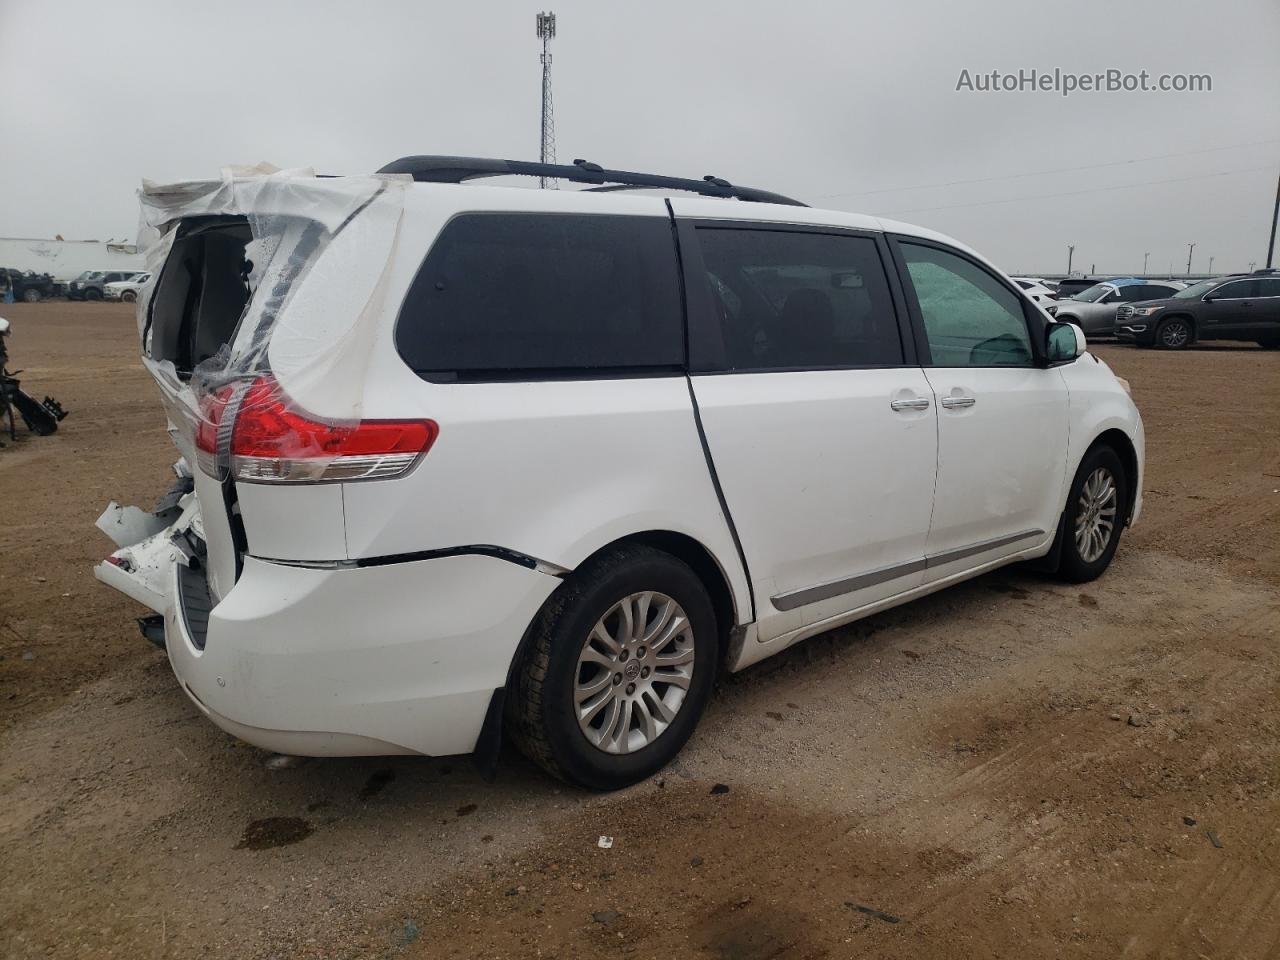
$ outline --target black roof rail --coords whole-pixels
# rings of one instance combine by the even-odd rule
[[[718,177],[710,176],[697,180],[634,172],[605,169],[596,164],[580,159],[569,165],[487,158],[421,155],[404,157],[389,163],[377,172],[387,174],[409,174],[417,182],[458,183],[477,178],[516,175],[562,179],[595,186],[614,185],[620,189],[658,188],[693,192],[705,196],[732,198],[747,201],[800,206],[808,206],[800,201],[772,192],[733,184]]]

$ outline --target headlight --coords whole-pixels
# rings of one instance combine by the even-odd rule
[[[1051,315],[1056,315],[1058,308],[1058,304],[1054,303],[1056,304],[1051,304],[1045,307],[1046,311]]]
[[[1164,308],[1156,305],[1152,307],[1136,308],[1133,309],[1133,316],[1149,316],[1154,314]]]

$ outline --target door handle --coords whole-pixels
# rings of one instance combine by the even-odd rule
[[[911,410],[923,410],[928,408],[930,404],[929,399],[922,397],[908,399],[892,400],[890,404],[892,410],[896,411]]]
[[[967,408],[976,405],[976,398],[970,397],[959,397],[949,396],[941,399],[941,406],[948,409]]]

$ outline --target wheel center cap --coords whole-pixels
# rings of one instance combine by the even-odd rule
[[[629,680],[634,680],[639,676],[641,669],[639,662],[635,660],[630,660],[625,666],[623,670],[625,677]]]

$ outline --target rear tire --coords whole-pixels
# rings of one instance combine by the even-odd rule
[[[709,699],[719,659],[716,615],[705,586],[687,563],[646,545],[630,544],[599,554],[570,575],[539,612],[512,680],[506,719],[507,733],[523,753],[553,775],[590,790],[616,790],[651,776],[673,759],[691,735]]]
[[[1155,344],[1163,349],[1185,349],[1193,340],[1193,331],[1189,321],[1181,317],[1174,317],[1162,321],[1155,332]]]
[[[1118,454],[1110,446],[1096,446],[1086,453],[1072,483],[1063,517],[1061,551],[1058,575],[1067,582],[1080,583],[1094,580],[1105,571],[1113,559],[1129,509],[1126,471]]]

